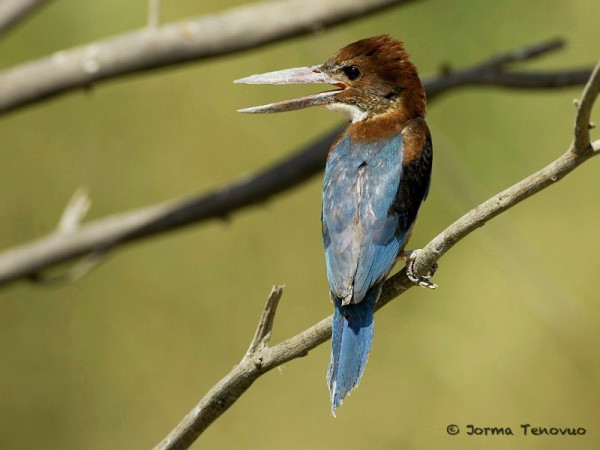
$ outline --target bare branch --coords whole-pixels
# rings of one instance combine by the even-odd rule
[[[334,130],[286,159],[249,177],[245,177],[213,192],[186,199],[175,200],[89,222],[71,233],[64,235],[54,233],[27,244],[0,253],[0,287],[21,278],[43,279],[39,272],[54,265],[97,251],[104,253],[108,250],[142,238],[148,237],[214,218],[223,218],[242,208],[254,205],[299,185],[323,170],[329,146],[340,130]],[[495,57],[483,63],[424,83],[429,98],[436,98],[435,93],[439,94],[466,85],[460,74],[466,73],[484,75],[490,66],[497,65],[500,57]],[[511,53],[519,56],[519,61],[538,56],[559,47],[554,40]],[[498,68],[495,75],[496,81],[500,81],[507,73]],[[516,61],[516,57],[504,57],[504,63]]]
[[[586,83],[592,70],[588,68],[584,69],[548,72],[521,72],[507,71],[505,67],[512,63],[527,61],[560,49],[564,47],[565,41],[561,39],[555,39],[522,48],[515,51],[495,56],[473,67],[454,72],[445,64],[442,71],[445,76],[432,80],[425,81],[427,88],[427,96],[429,101],[452,88],[471,86],[492,86],[519,89],[554,89],[560,87],[569,87]]]
[[[0,34],[5,33],[37,8],[41,7],[49,1],[47,0],[2,0],[0,3]]]
[[[75,89],[88,87],[98,81],[138,72],[195,60],[199,60],[253,48],[272,42],[322,29],[393,6],[407,3],[411,0],[279,0],[249,5],[228,10],[224,12],[157,27],[147,27],[136,31],[66,50],[61,50],[50,56],[18,66],[0,72],[0,113],[4,113],[25,105]]]
[[[518,62],[529,60],[563,48],[567,42],[561,38],[556,38],[547,41],[531,45],[518,50],[512,51],[492,57],[488,61],[483,63],[482,66],[497,67],[501,67],[509,63]]]
[[[248,352],[237,366],[208,392],[200,402],[182,421],[155,449],[159,450],[188,448],[201,433],[228,408],[263,374],[275,367],[300,356],[305,356],[308,352],[329,339],[331,335],[331,315],[301,333],[272,347],[255,345],[257,338],[255,337]],[[578,146],[576,137],[573,146],[551,164],[491,198],[466,214],[451,225],[424,247],[415,260],[415,273],[422,275],[460,240],[499,214],[561,179],[591,157],[600,152],[600,139],[592,144],[594,152],[584,152]],[[381,296],[376,306],[376,311],[415,285],[407,278],[405,268],[385,282]],[[587,104],[592,105],[600,90],[600,61],[599,61],[584,91],[582,101],[577,113],[577,121],[582,116],[589,118],[589,111],[582,105]],[[260,336],[260,329],[267,315],[272,322],[274,311],[268,313],[269,301],[255,336]]]

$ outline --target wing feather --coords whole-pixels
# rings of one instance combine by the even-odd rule
[[[392,208],[397,196],[402,177],[403,146],[401,134],[397,134],[386,140],[371,143],[353,142],[349,136],[341,139],[331,152],[326,169],[324,182],[322,222],[328,277],[332,293],[344,303],[358,303],[363,299],[368,289],[384,278],[391,269],[409,231],[400,226],[401,214]]]

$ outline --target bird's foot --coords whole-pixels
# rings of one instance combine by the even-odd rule
[[[406,260],[406,274],[410,281],[422,287],[433,289],[437,288],[436,284],[429,281],[434,275],[438,268],[438,264],[436,263],[430,268],[428,274],[423,276],[417,276],[414,272],[414,263],[419,253],[423,250],[419,249],[414,250],[405,251],[403,255]]]

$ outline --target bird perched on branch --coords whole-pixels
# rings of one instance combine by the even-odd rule
[[[383,282],[398,258],[407,258],[407,274],[412,281],[425,287],[435,287],[427,278],[414,275],[413,264],[417,252],[404,252],[419,209],[429,190],[432,165],[432,143],[430,133],[424,118],[426,113],[426,97],[415,66],[411,63],[402,43],[385,34],[352,43],[338,51],[322,65],[291,69],[250,76],[235,83],[264,84],[327,83],[338,87],[333,90],[285,101],[239,110],[248,113],[270,113],[295,110],[312,106],[320,106],[339,112],[349,120],[349,124],[334,142],[330,150],[325,171],[322,201],[322,232],[330,291],[335,307],[332,326],[332,354],[327,376],[333,414],[344,398],[361,380],[372,343],[374,307],[381,292]]]

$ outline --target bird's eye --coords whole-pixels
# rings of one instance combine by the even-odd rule
[[[360,70],[358,67],[354,66],[350,65],[352,66],[346,66],[342,69],[344,73],[349,80],[354,80],[358,78],[361,74]]]

